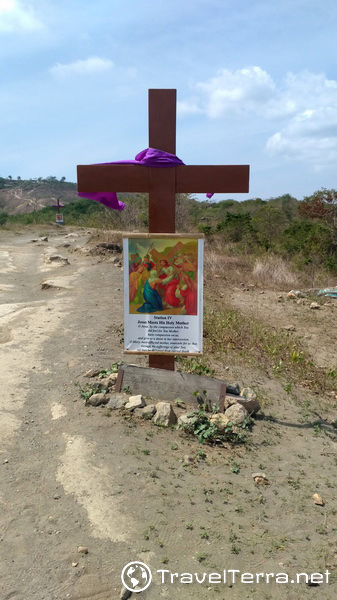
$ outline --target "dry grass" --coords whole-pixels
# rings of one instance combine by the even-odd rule
[[[204,261],[206,279],[220,279],[230,284],[237,285],[248,281],[251,277],[253,265],[253,257],[247,254],[235,255],[231,244],[225,245],[220,240],[212,240],[212,242],[206,241]]]
[[[322,392],[331,391],[335,389],[337,378],[337,372],[333,369],[326,369],[316,365],[299,337],[290,337],[286,332],[280,331],[253,318],[245,315],[222,299],[220,304],[213,298],[213,307],[205,312],[204,321],[205,358],[211,362],[213,357],[219,360],[229,359],[239,364],[249,364],[254,367],[264,368],[269,374],[287,378],[309,389]]]
[[[251,254],[237,254],[234,244],[224,244],[222,239],[216,239],[206,240],[205,253],[205,278],[207,282],[220,280],[234,286],[243,285],[278,291],[289,291],[294,288],[303,290],[314,289],[335,285],[335,277],[323,268],[321,264],[310,264],[300,269],[296,268],[296,264],[292,261],[273,254],[266,254],[258,256]]]
[[[122,244],[122,235],[126,232],[121,231],[109,230],[97,229],[92,232],[88,241],[89,244],[107,243],[116,244]]]
[[[273,255],[269,255],[265,257],[256,259],[253,267],[252,274],[256,283],[259,284],[275,287],[284,287],[288,288],[299,283],[299,276],[295,273],[290,264],[281,257]]]
[[[291,264],[282,258],[274,255],[269,255],[257,258],[250,254],[245,254],[235,255],[230,244],[226,246],[217,244],[206,245],[205,258],[205,268],[206,278],[218,278],[232,285],[252,285],[263,288],[268,286],[269,289],[288,290],[292,287],[300,284],[301,277],[299,273],[296,273]]]
[[[211,240],[207,240],[205,251],[205,269],[206,277],[211,278],[217,278],[221,277],[221,280],[233,285],[253,285],[264,288],[275,289],[282,291],[298,285],[303,278],[300,273],[295,270],[290,262],[278,256],[271,254],[258,257],[255,255],[247,253],[242,253],[238,254],[234,244],[229,243],[225,244],[221,238],[214,238]]]

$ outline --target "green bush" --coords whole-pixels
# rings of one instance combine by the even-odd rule
[[[1,213],[0,214],[0,226],[5,225],[7,223],[9,216],[7,213],[3,212]]]

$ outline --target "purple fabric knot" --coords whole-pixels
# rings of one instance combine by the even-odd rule
[[[177,156],[158,149],[148,148],[137,154],[134,160],[129,160],[117,161],[106,163],[98,163],[101,164],[135,164],[152,167],[172,167],[185,164]],[[116,210],[122,210],[125,208],[125,204],[119,200],[116,192],[102,192],[90,193],[80,192],[76,195],[80,197],[88,198],[99,202],[109,208]],[[207,194],[207,197],[211,197],[213,194]]]
[[[158,167],[171,167],[185,164],[177,156],[157,149],[151,148],[147,148],[136,155],[135,160],[133,161],[122,161],[125,162],[135,164],[141,164],[145,166]]]

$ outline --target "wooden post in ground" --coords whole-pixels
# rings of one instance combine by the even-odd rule
[[[151,170],[149,185],[149,233],[175,233],[175,168],[157,168]],[[172,89],[167,90],[149,90],[149,147],[165,151],[175,155],[176,151],[176,90]],[[174,370],[174,356],[157,355],[149,355],[149,367]]]

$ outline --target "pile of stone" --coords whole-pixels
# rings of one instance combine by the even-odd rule
[[[138,418],[151,419],[155,424],[163,426],[169,426],[177,423],[177,416],[173,409],[172,405],[168,402],[160,402],[147,404],[146,400],[141,394],[137,395],[129,395],[122,393],[114,393],[110,394],[100,388],[101,392],[93,394],[86,402],[86,405],[95,406],[105,405],[107,409],[114,410],[123,409],[131,413]]]
[[[123,409],[131,413],[138,418],[151,419],[155,424],[163,426],[174,425],[177,421],[177,416],[169,402],[160,402],[147,404],[146,400],[141,394],[135,395],[130,395],[123,393],[117,393],[112,390],[117,378],[117,374],[112,374],[105,378],[100,380],[92,384],[92,391],[99,390],[86,400],[86,405],[97,406],[105,405],[107,409],[114,410]]]
[[[321,309],[322,305],[315,301],[310,301],[310,296],[314,295],[319,295],[319,290],[315,289],[306,292],[296,290],[292,290],[287,293],[287,299],[295,300],[297,304],[309,304],[310,310],[317,310]],[[331,303],[324,303],[324,306],[329,306]],[[284,298],[280,295],[279,301],[281,297],[283,301]]]
[[[290,290],[287,294],[287,298],[290,299],[302,299],[307,297],[307,294],[299,290]]]
[[[117,379],[117,372],[92,383],[91,387],[94,393],[86,401],[86,405],[98,407],[104,404],[109,411],[120,410],[126,411],[141,419],[151,420],[154,424],[166,427],[174,425],[183,426],[188,424],[193,417],[193,412],[186,412],[186,408],[182,408],[183,402],[172,403],[161,401],[146,400],[142,394],[132,395],[121,393],[116,393],[113,389]],[[241,390],[237,384],[233,386],[227,386],[229,392],[224,401],[223,411],[210,414],[209,418],[212,423],[216,424],[219,430],[224,429],[228,424],[239,425],[249,417],[257,413],[261,408],[254,391],[248,387]],[[92,377],[99,373],[91,369],[85,376]],[[198,407],[189,406],[189,411],[195,411]]]
[[[124,410],[132,412],[134,416],[143,419],[151,420],[154,424],[166,427],[177,424],[177,416],[171,404],[167,402],[160,401],[155,404],[153,403],[147,404],[146,401],[142,395],[136,395],[127,397],[123,401],[122,394],[114,394],[110,399],[106,407],[113,410],[117,408],[124,408]]]

